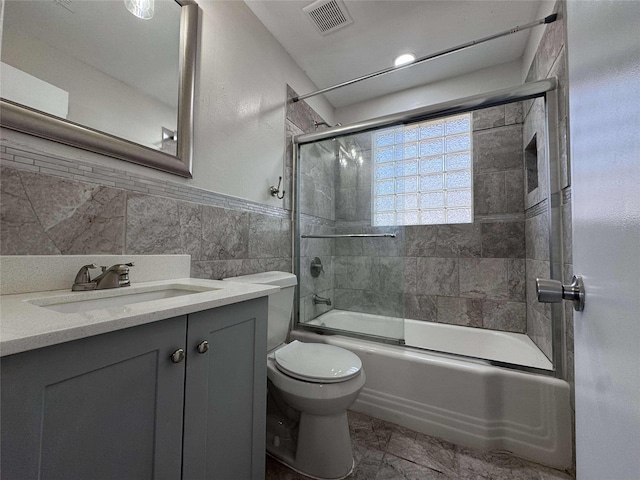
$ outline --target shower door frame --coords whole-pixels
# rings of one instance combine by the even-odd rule
[[[322,131],[298,135],[293,138],[293,200],[292,260],[297,278],[301,278],[300,252],[301,226],[300,196],[301,174],[299,153],[301,146],[336,137],[414,122],[430,120],[520,101],[544,98],[545,128],[546,140],[545,145],[548,173],[547,211],[549,224],[550,279],[562,281],[563,250],[562,245],[562,218],[559,159],[558,116],[558,81],[555,76],[546,79],[486,93],[449,101],[396,114],[392,114]],[[563,303],[555,303],[551,305],[553,370],[545,370],[513,364],[499,364],[513,369],[564,378],[566,369],[566,336],[563,319]],[[403,343],[370,335],[306,325],[300,322],[300,284],[296,289],[293,322],[293,328],[339,334],[391,343]]]

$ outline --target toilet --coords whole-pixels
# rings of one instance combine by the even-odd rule
[[[299,473],[318,479],[343,479],[352,472],[354,464],[347,418],[347,409],[356,399],[365,382],[365,375],[359,357],[348,350],[326,344],[294,342],[285,343],[289,330],[297,280],[295,274],[273,271],[230,278],[224,280],[245,283],[275,285],[281,287],[280,292],[269,296],[267,373],[268,377],[267,422],[267,453],[271,456]]]

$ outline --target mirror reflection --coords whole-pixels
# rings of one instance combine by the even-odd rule
[[[181,5],[172,0],[155,0],[152,19],[140,19],[128,11],[125,0],[54,0],[40,1],[6,0],[5,5],[1,56],[2,66],[2,85],[0,94],[3,98],[60,118],[158,150],[175,155],[178,111],[179,57]]]

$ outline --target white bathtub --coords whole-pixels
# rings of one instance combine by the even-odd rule
[[[403,334],[406,345],[441,352],[450,353],[547,370],[553,370],[552,363],[527,335],[523,334],[498,331],[391,317],[333,309],[308,322],[307,325],[322,326],[338,330],[343,330],[390,338],[400,338]]]
[[[291,337],[302,341],[330,343],[347,349],[360,356],[368,380],[352,409],[423,433],[436,436],[457,444],[483,449],[508,451],[527,459],[561,469],[571,467],[572,451],[571,418],[569,385],[564,381],[548,376],[522,372],[490,365],[486,362],[463,359],[449,355],[422,351],[337,335],[322,335],[308,331],[295,330]],[[486,340],[480,335],[476,340],[466,338],[463,343],[480,344]],[[492,350],[498,348],[495,342]]]

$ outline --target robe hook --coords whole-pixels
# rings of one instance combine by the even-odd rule
[[[281,195],[279,195],[280,191],[280,187],[282,179],[281,175],[279,178],[278,186],[277,187],[271,186],[270,189],[270,194],[275,197],[279,199],[283,199],[285,195],[285,191],[283,190]]]

